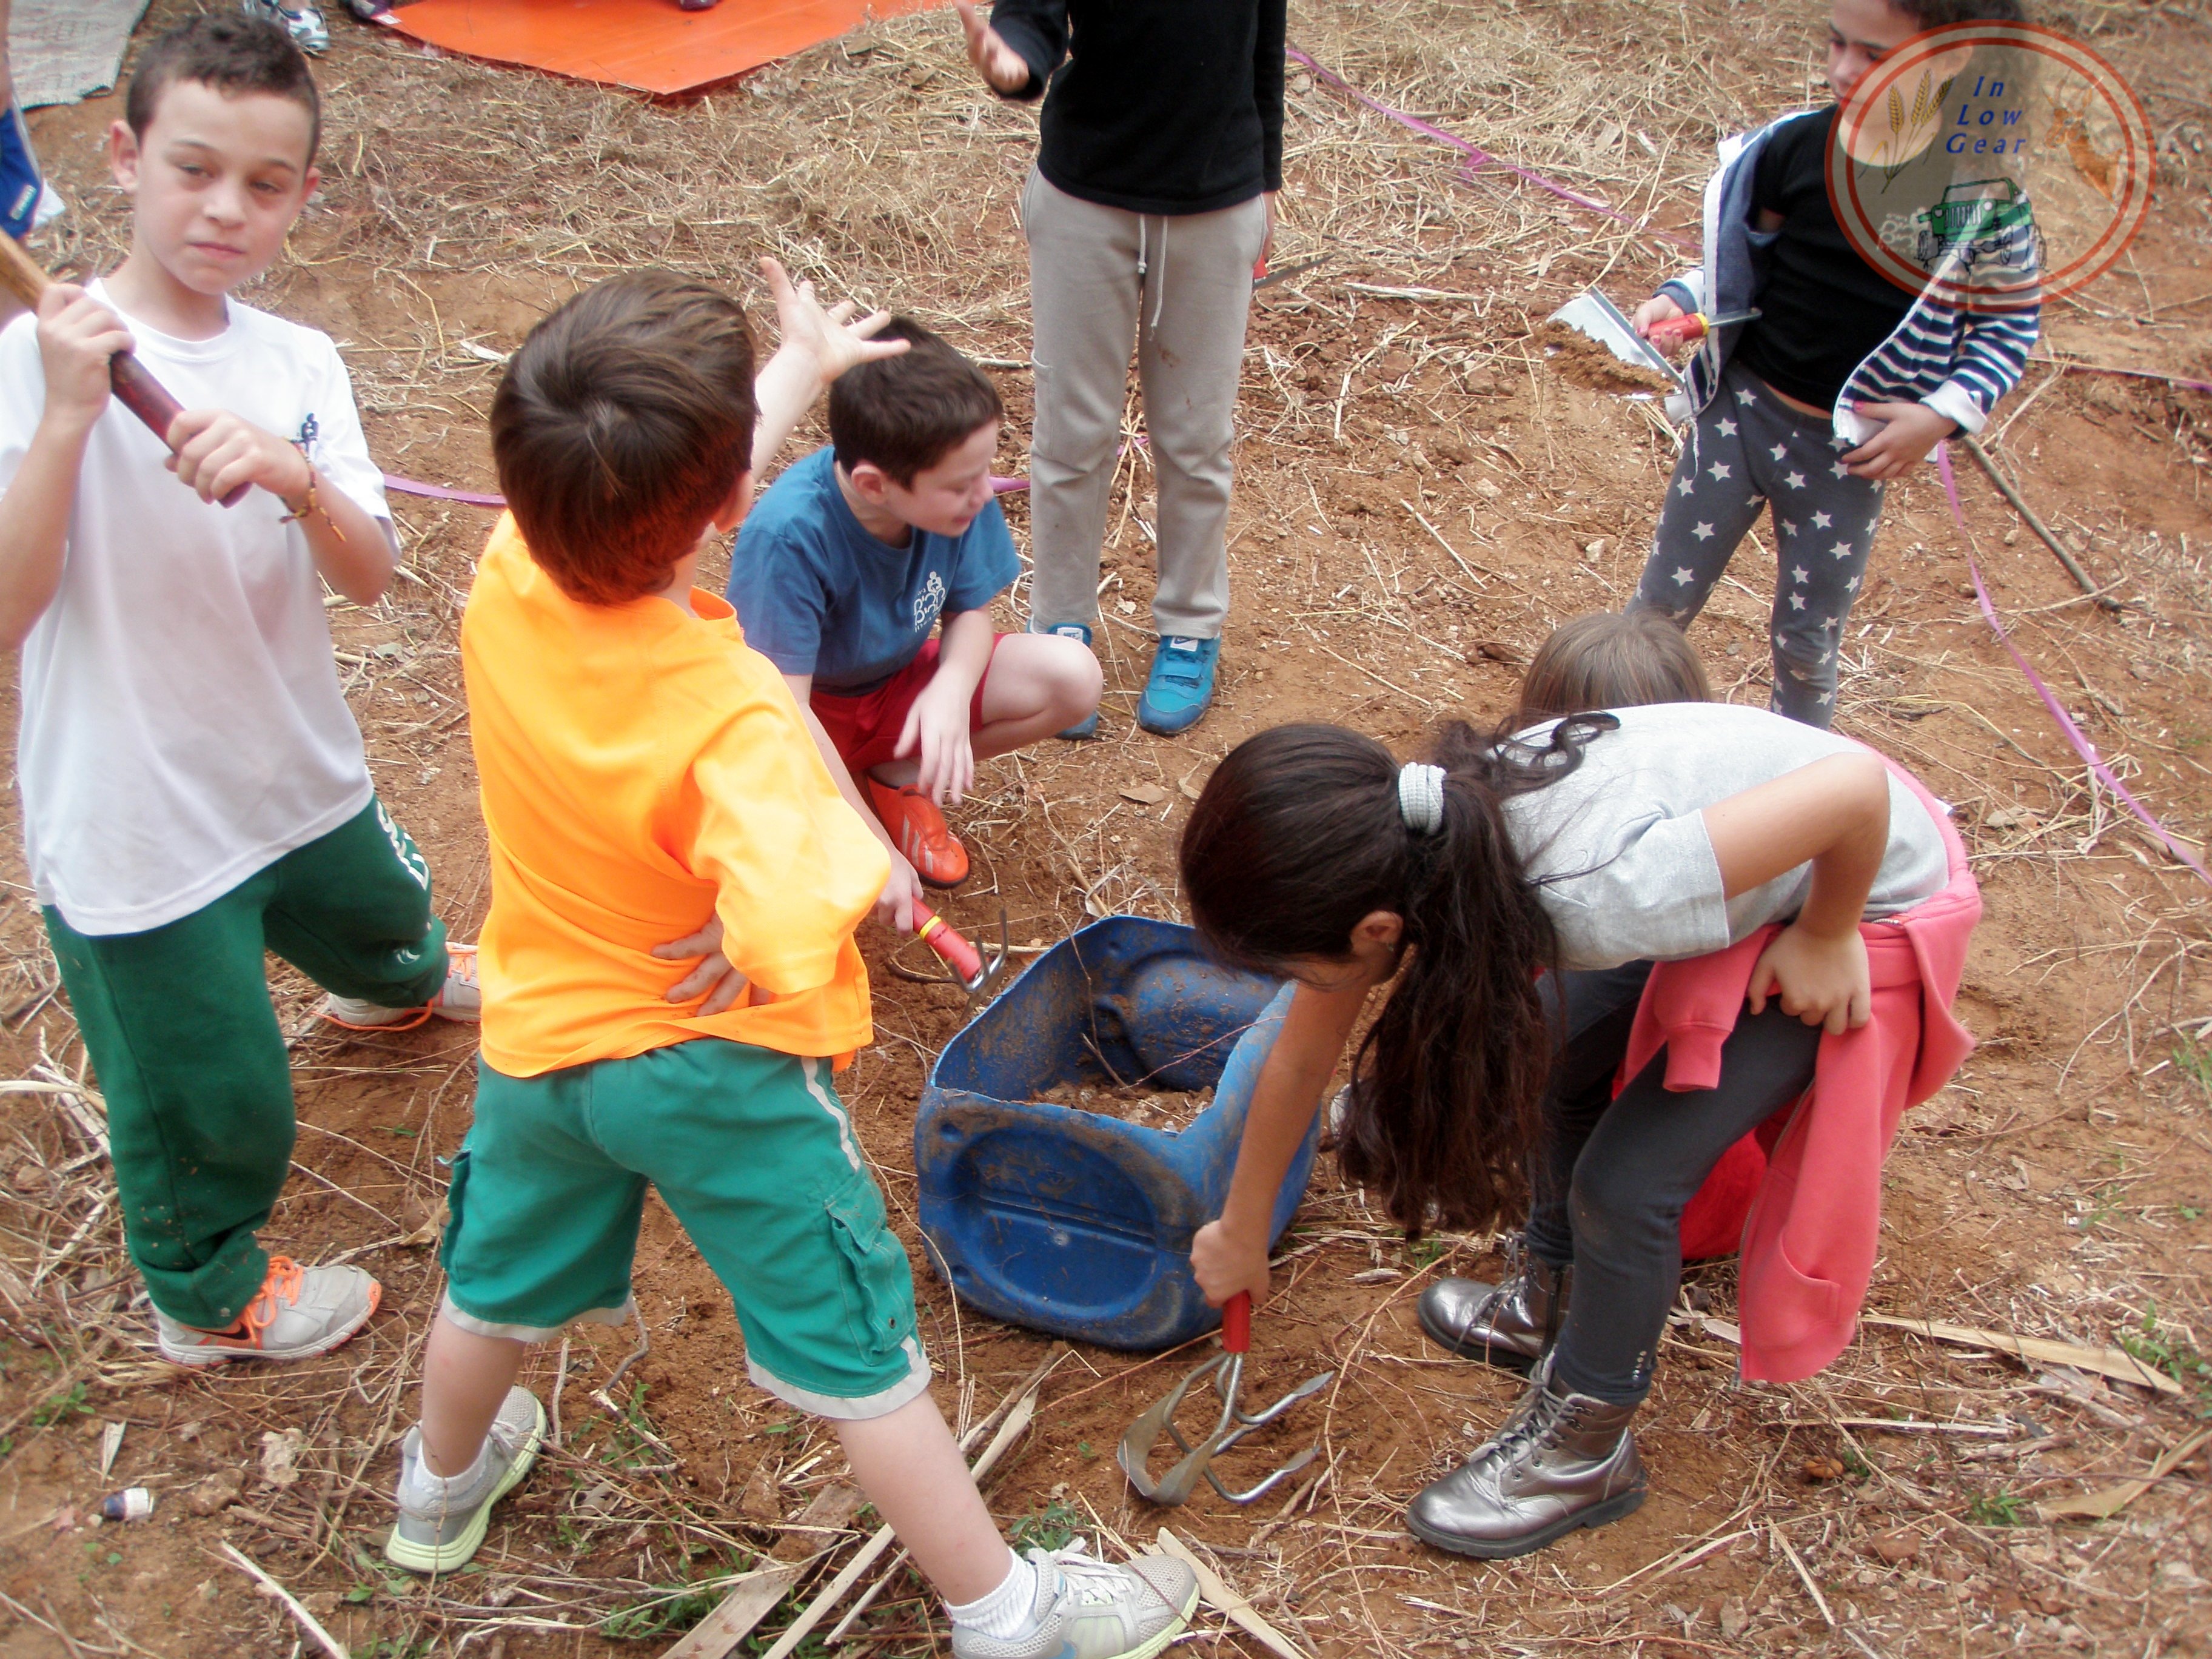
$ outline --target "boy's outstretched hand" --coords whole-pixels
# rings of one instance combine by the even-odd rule
[[[1011,97],[1022,92],[1031,80],[1031,68],[978,13],[973,0],[953,0],[965,34],[968,54],[981,76],[994,91]]]
[[[848,301],[825,311],[819,303],[811,279],[794,285],[781,264],[772,258],[763,257],[759,266],[776,305],[781,349],[802,351],[813,359],[822,386],[826,386],[857,363],[897,355],[909,349],[906,340],[876,341],[872,337],[890,320],[892,313],[883,309],[856,319],[857,303]]]
[[[1855,476],[1879,482],[1897,478],[1927,456],[1937,443],[1959,430],[1956,422],[1919,402],[1856,402],[1851,406],[1857,415],[1886,423],[1870,440],[1841,456],[1842,464]]]
[[[115,355],[131,349],[134,340],[115,313],[76,285],[53,283],[40,300],[37,335],[44,374],[46,410],[55,416],[75,416],[88,428],[105,410],[111,389],[110,362]]]
[[[226,500],[244,486],[258,485],[289,505],[306,496],[314,475],[307,459],[295,446],[222,410],[185,410],[172,422],[166,438],[173,453],[166,464],[179,480],[209,502]]]

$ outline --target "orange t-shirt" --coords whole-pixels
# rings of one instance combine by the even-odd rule
[[[483,1058],[500,1073],[520,1078],[710,1036],[802,1056],[846,1055],[872,1040],[866,972],[851,935],[888,878],[888,854],[836,790],[781,674],[749,646],[724,601],[694,589],[695,616],[659,596],[605,607],[572,600],[532,562],[511,516],[502,515],[481,562],[463,619],[461,647],[483,812],[489,835],[492,902],[480,943]],[[686,965],[651,957],[650,947],[692,934],[718,914],[726,956],[751,983],[738,1006],[702,1018],[663,1000]]]

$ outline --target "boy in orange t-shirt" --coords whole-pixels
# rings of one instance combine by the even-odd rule
[[[525,1347],[578,1320],[623,1321],[644,1190],[653,1184],[734,1297],[753,1382],[785,1402],[835,1422],[856,1480],[945,1597],[958,1659],[1149,1659],[1184,1625],[1197,1595],[1189,1570],[1169,1557],[1108,1567],[1070,1550],[1015,1559],[992,1523],[933,1400],[915,1328],[911,1273],[830,1080],[834,1061],[871,1040],[866,975],[851,934],[887,887],[889,855],[833,784],[788,687],[745,642],[727,605],[691,586],[704,542],[744,516],[756,465],[771,456],[821,386],[854,362],[902,348],[864,338],[883,319],[844,327],[766,260],[786,343],[757,380],[743,312],[717,290],[664,271],[616,277],[576,297],[540,324],[508,365],[491,414],[495,459],[510,506],[481,561],[462,625],[462,652],[491,859],[492,902],[478,956],[484,1007],[476,1121],[454,1166],[443,1255],[449,1285],[427,1345],[422,1422],[404,1438],[390,1559],[416,1572],[453,1571],[482,1544],[492,1504],[528,1473],[544,1429],[543,1406],[514,1382]],[[666,962],[704,958],[672,991]]]

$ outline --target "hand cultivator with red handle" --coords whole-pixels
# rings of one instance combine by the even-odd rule
[[[1169,1394],[1134,1421],[1121,1438],[1117,1452],[1118,1463],[1139,1495],[1153,1504],[1170,1507],[1185,1503],[1201,1476],[1228,1502],[1249,1504],[1314,1461],[1318,1449],[1310,1446],[1246,1492],[1232,1492],[1212,1470],[1212,1462],[1253,1431],[1276,1419],[1303,1399],[1311,1396],[1334,1380],[1333,1370],[1309,1378],[1277,1402],[1258,1413],[1247,1413],[1239,1407],[1243,1365],[1250,1344],[1251,1301],[1249,1292],[1240,1292],[1224,1305],[1221,1334],[1224,1352],[1190,1371]],[[1210,1376],[1224,1405],[1213,1432],[1194,1443],[1176,1426],[1173,1419],[1187,1393]],[[1156,1481],[1148,1468],[1150,1453],[1164,1433],[1185,1455]]]
[[[1007,913],[1003,902],[1000,908],[998,948],[989,958],[927,906],[916,900],[913,907],[916,938],[929,946],[951,971],[948,974],[931,974],[908,968],[892,956],[888,964],[896,975],[920,983],[950,983],[960,986],[972,1003],[979,1006],[991,1000],[1006,975],[1010,957]]]

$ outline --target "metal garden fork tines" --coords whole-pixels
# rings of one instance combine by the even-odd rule
[[[919,983],[948,983],[958,985],[978,1008],[991,999],[1006,976],[1010,958],[1007,910],[1003,902],[1000,907],[997,949],[989,957],[928,907],[917,900],[912,907],[916,938],[927,945],[951,970],[947,973],[932,974],[905,967],[894,955],[888,963],[896,975]]]
[[[1318,1449],[1310,1446],[1248,1490],[1234,1492],[1213,1472],[1212,1461],[1253,1431],[1277,1419],[1300,1401],[1313,1395],[1334,1380],[1333,1370],[1309,1378],[1273,1404],[1255,1413],[1242,1410],[1240,1397],[1244,1361],[1250,1345],[1251,1301],[1249,1293],[1240,1293],[1223,1307],[1222,1353],[1191,1370],[1171,1391],[1133,1422],[1120,1441],[1116,1460],[1139,1496],[1163,1507],[1178,1505],[1188,1500],[1201,1475],[1222,1498],[1237,1504],[1249,1504],[1312,1462]],[[1173,1420],[1186,1395],[1198,1384],[1210,1377],[1222,1402],[1221,1416],[1212,1432],[1196,1443],[1187,1438]],[[1164,1434],[1184,1455],[1156,1480],[1148,1464],[1155,1444]]]

